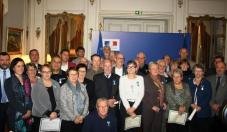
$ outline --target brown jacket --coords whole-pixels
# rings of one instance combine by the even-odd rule
[[[159,99],[158,99],[160,94],[159,89],[154,83],[151,77],[149,76],[151,75],[147,75],[144,77],[145,93],[143,100],[143,105],[144,109],[148,110],[148,111],[152,110],[152,107],[155,106],[159,107],[160,106]]]

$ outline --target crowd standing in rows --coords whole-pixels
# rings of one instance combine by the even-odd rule
[[[11,61],[8,53],[4,52],[0,52],[0,131],[8,130],[16,132],[39,132],[40,122],[41,118],[47,117],[51,119],[59,118],[62,120],[61,131],[66,132],[124,132],[199,132],[203,131],[210,132],[225,132],[225,127],[220,118],[220,111],[222,106],[227,103],[227,88],[226,65],[222,56],[216,56],[214,59],[214,67],[206,70],[201,64],[193,64],[188,58],[188,51],[184,48],[180,49],[179,54],[179,59],[174,60],[168,55],[166,55],[155,62],[146,63],[146,55],[142,52],[137,53],[137,55],[126,63],[124,53],[111,51],[110,47],[106,46],[103,49],[104,55],[103,57],[96,54],[91,55],[90,62],[85,56],[85,50],[82,46],[76,50],[77,56],[71,60],[69,56],[69,50],[63,49],[59,55],[53,55],[50,64],[39,65],[39,52],[35,49],[30,50],[29,55],[31,62],[27,64],[20,58],[15,58]],[[168,116],[171,109],[177,111],[181,114],[186,113],[190,114],[193,110],[197,111],[195,115],[191,121],[187,121],[185,125],[181,125],[173,123],[168,123]],[[134,118],[138,115],[142,115],[141,127],[133,128],[125,130],[125,118],[130,117]]]

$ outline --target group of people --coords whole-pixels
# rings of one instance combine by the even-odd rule
[[[0,131],[4,132],[6,125],[9,131],[22,132],[30,131],[35,132],[39,132],[41,118],[47,117],[51,119],[61,118],[61,131],[66,132],[121,132],[125,131],[130,132],[196,132],[204,131],[209,132],[224,132],[225,128],[220,119],[220,111],[223,104],[227,103],[227,87],[226,65],[222,56],[215,56],[214,69],[209,69],[207,74],[203,65],[195,64],[192,69],[192,64],[188,59],[188,51],[184,48],[180,49],[178,60],[173,61],[169,55],[166,55],[158,61],[146,64],[146,55],[142,52],[138,53],[134,60],[130,60],[125,64],[124,54],[119,52],[115,53],[111,51],[110,47],[106,46],[103,49],[104,55],[103,57],[96,54],[92,55],[90,61],[84,57],[85,51],[83,47],[79,47],[76,51],[78,57],[70,59],[69,50],[63,49],[59,55],[52,56],[50,64],[39,65],[39,52],[35,49],[30,50],[29,55],[31,62],[27,64],[20,58],[15,58],[11,61],[8,53],[4,52],[0,52]],[[177,124],[168,122],[169,110],[179,111],[179,114],[188,113],[188,116],[193,110],[197,110],[195,116],[184,125]],[[138,115],[141,115],[141,126],[125,130],[125,119],[129,117],[134,118]]]

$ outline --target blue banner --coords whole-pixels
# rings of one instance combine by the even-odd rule
[[[135,59],[138,52],[142,52],[141,51],[145,53],[147,57],[146,62],[148,63],[151,61],[156,61],[159,59],[163,58],[164,55],[168,55],[175,59],[179,58],[179,52],[180,48],[184,47],[188,49],[189,52],[190,50],[190,40],[191,38],[189,33],[185,34],[181,33],[152,33],[132,32],[101,32],[103,33],[97,32],[93,32],[92,39],[92,54],[97,53],[97,50],[100,45],[100,33],[101,35],[101,39],[119,39],[120,41],[120,52],[121,52],[125,55],[126,61],[126,62],[131,59]]]

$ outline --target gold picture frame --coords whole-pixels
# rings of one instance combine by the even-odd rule
[[[16,28],[10,27],[8,27],[7,30],[7,44],[6,49],[7,47],[7,52],[12,55],[15,54],[22,54],[22,47],[23,33],[23,29]]]

